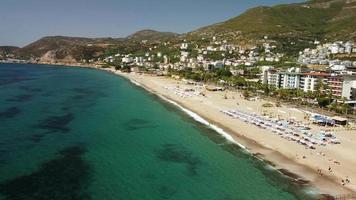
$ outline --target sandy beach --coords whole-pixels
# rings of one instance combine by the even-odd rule
[[[231,117],[221,111],[235,109],[247,113],[276,115],[280,119],[293,119],[307,123],[313,133],[327,129],[318,125],[311,124],[305,117],[305,112],[296,108],[284,106],[278,107],[274,106],[268,108],[261,106],[266,103],[275,103],[259,99],[253,101],[245,100],[238,91],[209,91],[200,86],[192,86],[180,80],[143,74],[129,73],[123,73],[111,68],[105,68],[104,70],[126,78],[130,80],[135,84],[165,99],[168,99],[197,114],[207,120],[210,124],[221,128],[228,133],[232,140],[238,144],[243,145],[250,153],[272,165],[275,169],[288,176],[295,177],[295,181],[302,184],[306,182],[316,188],[320,194],[329,194],[337,197],[347,195],[352,195],[356,194],[356,164],[356,157],[354,154],[354,148],[356,145],[356,131],[343,128],[336,128],[332,129],[341,144],[329,144],[325,146],[315,146],[315,149],[311,149],[299,144],[294,141],[287,140],[267,129],[263,129],[254,125]],[[183,92],[185,91],[199,91],[205,95],[200,95],[196,92]],[[97,68],[94,66],[79,66],[82,67]]]
[[[251,153],[256,155],[260,158],[273,163],[277,169],[286,169],[291,173],[295,174],[310,182],[319,189],[321,193],[336,195],[348,194],[356,191],[356,161],[356,156],[353,154],[356,143],[356,130],[334,130],[337,137],[341,144],[323,146],[318,146],[314,149],[305,148],[305,146],[284,139],[268,130],[260,128],[230,117],[222,113],[221,110],[236,109],[247,112],[264,113],[262,112],[278,113],[279,117],[286,119],[291,116],[296,119],[303,121],[305,114],[301,111],[297,109],[285,107],[278,107],[264,108],[262,105],[267,102],[263,100],[249,101],[242,98],[238,92],[234,91],[228,91],[212,92],[204,90],[205,96],[194,95],[190,97],[183,97],[171,91],[169,88],[183,87],[187,88],[191,87],[180,81],[163,77],[115,72],[117,74],[125,77],[139,84],[143,87],[154,93],[169,99],[198,114],[211,123],[222,128],[232,136],[234,140],[246,147]],[[315,132],[324,128],[316,125],[310,125]],[[342,185],[342,180],[350,179],[350,183]],[[321,170],[321,176],[318,170]]]

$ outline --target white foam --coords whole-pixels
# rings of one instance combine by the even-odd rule
[[[309,196],[314,197],[319,197],[319,196],[321,193],[319,189],[315,187],[310,186],[305,188],[302,190],[302,191]]]
[[[230,134],[226,132],[221,128],[213,124],[211,124],[206,120],[197,114],[192,111],[187,109],[175,102],[162,96],[160,96],[162,99],[176,106],[193,118],[195,120],[203,124],[204,125],[208,126],[212,129],[214,130],[221,135],[227,140],[235,144],[236,144],[245,150],[247,150],[247,148],[243,145],[237,142]]]
[[[141,84],[131,79],[129,80],[134,84],[138,86],[141,86]]]
[[[271,165],[267,164],[263,167],[267,170],[274,171],[278,171],[276,168]]]

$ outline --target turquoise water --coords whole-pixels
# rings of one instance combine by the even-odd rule
[[[297,186],[287,179],[281,176],[275,171],[267,169],[265,164],[250,156],[237,146],[229,143],[209,128],[199,124],[171,105],[160,100],[155,96],[135,86],[125,79],[106,72],[88,69],[56,67],[41,65],[0,64],[0,199],[102,199],[148,200],[171,199],[188,200],[192,199],[217,200],[280,200],[306,199],[303,188]]]

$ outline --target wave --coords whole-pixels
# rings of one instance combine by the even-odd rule
[[[141,84],[131,79],[130,78],[130,82],[131,82],[136,85],[139,86],[141,86]]]
[[[196,113],[188,109],[187,109],[174,101],[171,100],[165,97],[160,95],[161,98],[166,101],[176,106],[191,117],[196,121],[200,123],[209,127],[221,135],[227,140],[237,145],[247,151],[247,148],[243,145],[239,143],[228,133],[221,128],[215,125],[210,123],[202,117]]]

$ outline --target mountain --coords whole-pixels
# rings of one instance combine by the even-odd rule
[[[41,62],[76,62],[84,59],[88,60],[92,58],[99,57],[107,51],[111,49],[132,49],[137,48],[137,45],[143,40],[150,42],[166,41],[179,35],[175,33],[165,32],[160,32],[152,30],[144,30],[135,33],[125,38],[87,38],[77,37],[55,36],[50,36],[42,38],[26,46],[15,51],[17,56],[27,59],[32,58],[39,58]]]
[[[108,46],[117,44],[121,42],[121,39],[105,38],[84,38],[76,37],[54,36],[48,36],[50,37],[45,37],[26,46],[20,49],[15,53],[22,58],[41,58],[43,62],[50,62],[55,60],[62,61],[71,62],[75,62],[84,59],[88,59],[103,54],[105,50]]]
[[[8,54],[12,54],[19,49],[21,48],[14,46],[0,46],[0,55],[5,54],[3,55]]]
[[[352,39],[356,39],[356,0],[314,0],[303,3],[297,3],[285,5],[279,5],[271,7],[258,7],[250,9],[241,15],[224,22],[201,28],[186,35],[189,37],[202,37],[216,35],[223,35],[239,42],[244,41],[256,41],[266,36],[274,40],[295,39],[309,40],[320,39],[330,39],[334,40],[339,39],[345,40]]]
[[[142,30],[130,35],[125,39],[129,40],[142,41],[142,40],[153,41],[162,41],[169,40],[178,36],[179,36],[179,34],[170,32],[159,32],[154,30],[146,29],[147,30]]]

